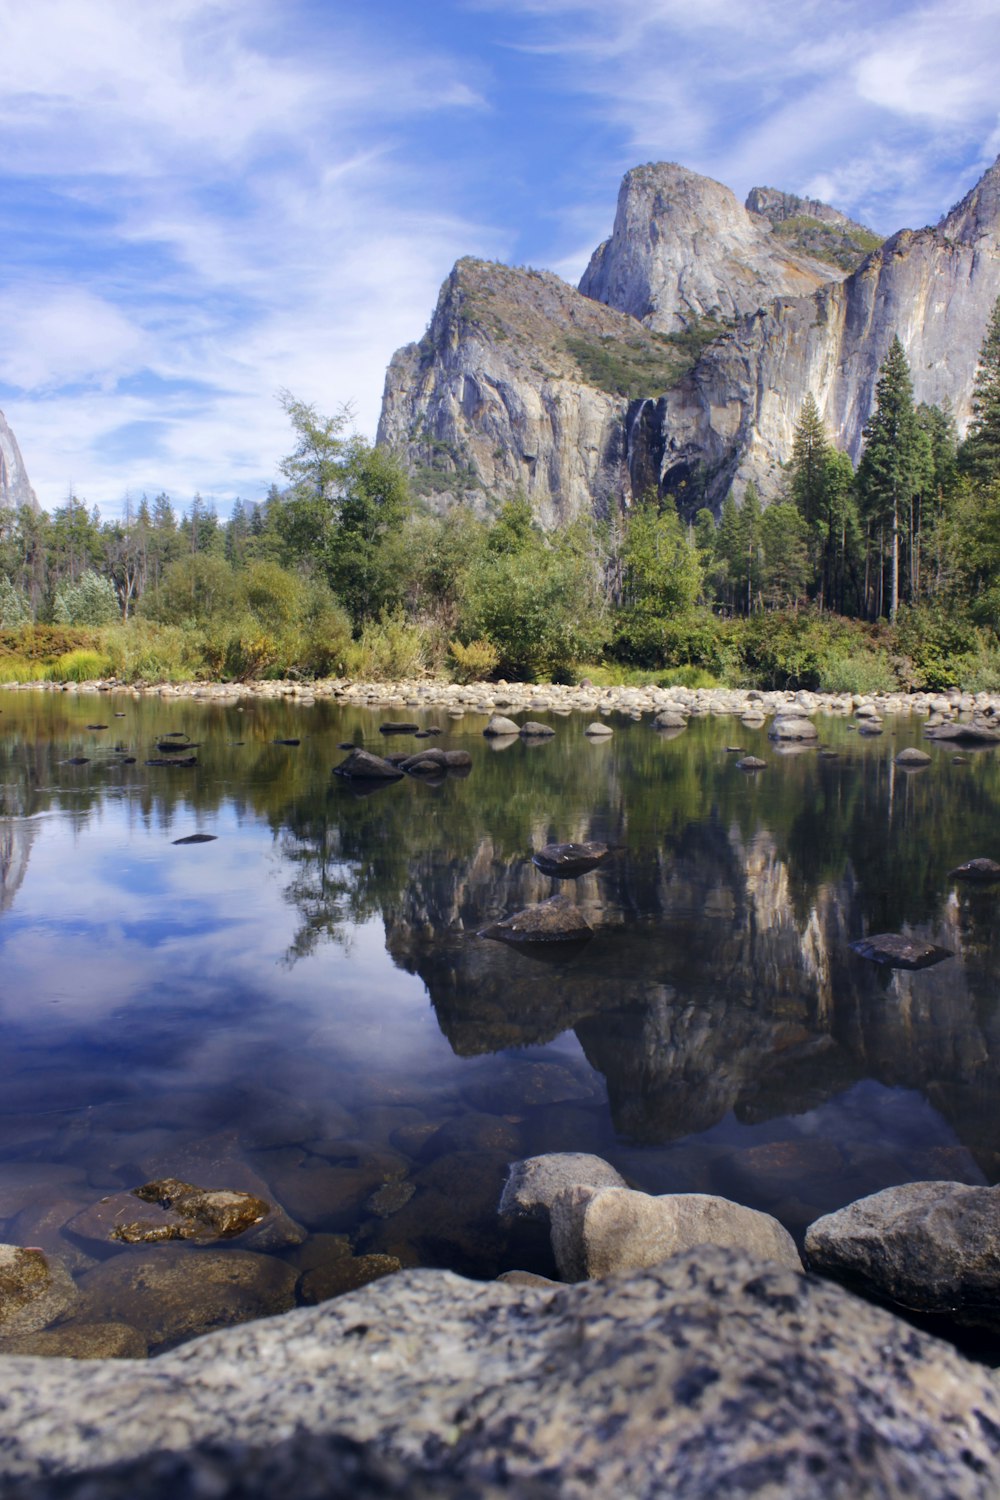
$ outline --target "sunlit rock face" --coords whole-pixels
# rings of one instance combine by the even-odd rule
[[[664,334],[683,330],[705,318],[730,319],[763,306],[779,295],[804,295],[845,273],[835,265],[797,252],[774,229],[763,213],[749,213],[725,186],[670,162],[640,166],[628,172],[622,182],[612,236],[596,250],[579,285],[586,296],[625,312]]]
[[[0,412],[0,507],[16,509],[24,504],[37,510],[37,500],[30,484],[16,439],[2,412]]]
[[[951,403],[961,430],[967,421],[979,350],[1000,284],[1000,162],[936,227],[898,233],[884,243],[828,206],[770,189],[754,189],[744,208],[726,187],[670,163],[635,168],[623,181],[613,235],[595,252],[578,292],[548,273],[461,260],[445,283],[425,338],[395,354],[387,375],[378,440],[402,455],[419,492],[441,507],[458,499],[482,509],[520,486],[545,526],[630,503],[653,487],[674,497],[685,516],[706,504],[717,510],[729,490],[755,480],[766,500],[777,493],[804,398],[812,393],[834,442],[857,460],[881,362],[898,333],[910,363],[917,402]]]

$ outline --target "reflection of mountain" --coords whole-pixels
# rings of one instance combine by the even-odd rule
[[[32,846],[38,826],[29,821],[11,818],[0,821],[0,915],[9,909],[26,874]]]
[[[887,973],[852,956],[846,944],[863,926],[857,883],[851,873],[820,886],[804,915],[797,915],[789,871],[770,835],[760,832],[747,841],[711,821],[690,824],[657,855],[620,852],[610,865],[576,883],[579,902],[598,931],[591,944],[564,964],[546,964],[474,935],[484,913],[510,911],[549,895],[554,886],[527,862],[498,860],[488,840],[468,859],[445,866],[418,861],[400,905],[386,918],[387,944],[397,963],[423,978],[443,1030],[460,1055],[539,1043],[573,1027],[589,1059],[606,1077],[615,1128],[636,1140],[667,1141],[709,1128],[730,1111],[749,1121],[806,1112],[864,1077],[922,1091],[956,1128],[991,1177],[1000,1174],[1000,1143],[994,1103],[1000,1082],[1000,1023],[991,1005],[1000,947],[981,892],[947,905],[928,935],[960,955],[935,970]]]

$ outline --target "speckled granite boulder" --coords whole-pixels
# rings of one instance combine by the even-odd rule
[[[818,737],[818,731],[814,723],[808,718],[784,712],[773,720],[768,732],[769,738],[773,740],[796,741],[815,741]]]
[[[512,1497],[558,1496],[560,1500],[715,1500],[908,1498],[912,1500],[993,1500],[1000,1491],[1000,1405],[995,1376],[946,1345],[833,1286],[735,1252],[703,1247],[647,1271],[558,1289],[471,1282],[441,1271],[402,1272],[336,1301],[208,1336],[143,1365],[0,1360],[0,1472],[5,1500],[211,1495],[216,1500],[380,1494],[386,1496],[487,1495],[500,1483]],[[129,1489],[105,1472],[88,1491],[65,1476],[95,1473],[126,1463]],[[361,1444],[356,1487],[338,1464],[352,1443]],[[361,1482],[384,1462],[388,1476],[380,1489]]]
[[[925,1313],[940,1314],[959,1325],[984,1327],[1000,1334],[1000,1187],[980,1187],[951,1182],[916,1182],[880,1191],[816,1221],[806,1231],[805,1250],[811,1268],[867,1295]]]
[[[551,1204],[551,1243],[561,1278],[571,1282],[654,1265],[700,1244],[740,1248],[794,1270],[803,1269],[793,1240],[783,1226],[770,1216],[723,1198],[705,1194],[674,1194],[654,1196],[620,1187],[576,1187],[565,1189]]]
[[[552,1204],[560,1193],[572,1187],[626,1186],[624,1179],[612,1166],[601,1158],[587,1153],[567,1152],[546,1154],[512,1162],[499,1205],[501,1218],[535,1220],[549,1224]]]

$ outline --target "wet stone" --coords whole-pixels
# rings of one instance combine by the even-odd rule
[[[488,926],[480,931],[480,936],[514,944],[524,944],[575,941],[589,937],[593,930],[581,911],[564,896],[555,896],[549,900],[524,909]]]
[[[165,1178],[129,1191],[109,1196],[74,1218],[67,1227],[78,1237],[104,1243],[153,1244],[176,1240],[208,1242],[233,1238],[262,1223],[272,1210],[270,1204],[250,1194],[228,1190],[206,1190],[174,1178]]]
[[[571,879],[595,869],[607,858],[609,852],[607,844],[596,841],[547,844],[532,856],[533,863],[544,873],[553,877]]]
[[[301,1301],[307,1305],[314,1305],[353,1291],[402,1269],[401,1261],[395,1256],[379,1254],[368,1254],[355,1257],[344,1257],[324,1268],[308,1271],[303,1275],[299,1290]]]
[[[761,770],[766,768],[766,762],[759,758],[751,755],[742,758],[736,762],[736,768],[741,770],[750,772]]]
[[[440,1156],[458,1151],[505,1151],[515,1158],[521,1154],[523,1147],[522,1133],[519,1128],[499,1115],[482,1112],[470,1111],[444,1122],[424,1143],[419,1153],[420,1161],[429,1162]]]
[[[112,1359],[145,1359],[148,1351],[146,1338],[136,1329],[122,1322],[63,1323],[58,1328],[40,1331],[0,1342],[0,1354],[83,1360]]]
[[[894,933],[882,933],[849,943],[850,949],[861,957],[889,967],[917,970],[932,966],[953,955],[951,950]]]
[[[391,780],[401,779],[403,773],[394,765],[382,758],[362,749],[355,749],[346,759],[333,769],[333,774],[343,778],[364,781]]]
[[[45,1327],[73,1308],[78,1299],[77,1289],[64,1266],[37,1249],[0,1244],[0,1338],[30,1334]]]
[[[975,883],[988,884],[1000,881],[1000,863],[988,858],[975,858],[949,871],[949,878]]]
[[[381,1219],[388,1218],[398,1212],[410,1201],[416,1190],[413,1184],[407,1181],[397,1181],[385,1184],[368,1199],[364,1206],[366,1211]]]

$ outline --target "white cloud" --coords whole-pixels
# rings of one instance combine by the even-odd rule
[[[77,382],[95,382],[108,389],[121,374],[141,363],[149,347],[142,331],[110,303],[82,289],[65,286],[53,288],[21,284],[16,293],[0,294],[0,328],[4,329],[0,350],[0,379],[14,386],[40,390]]]

